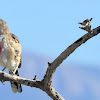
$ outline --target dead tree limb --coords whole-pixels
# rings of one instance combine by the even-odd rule
[[[90,21],[92,20],[89,20],[88,23],[88,25],[83,25],[86,26],[88,29],[88,33],[84,35],[72,44],[64,51],[51,63],[48,62],[48,67],[45,75],[44,76],[44,77],[41,81],[36,78],[36,75],[35,78],[33,80],[29,79],[22,78],[17,76],[8,74],[2,71],[0,71],[0,81],[14,81],[16,82],[27,86],[39,88],[44,91],[54,100],[64,100],[64,98],[53,88],[52,84],[52,80],[54,73],[60,64],[72,53],[77,49],[75,48],[77,48],[91,38],[99,34],[100,32],[100,26],[96,27],[98,28],[91,29],[91,27],[88,28],[87,26],[90,25]],[[85,28],[84,29],[85,31]],[[86,30],[87,32],[87,29]]]

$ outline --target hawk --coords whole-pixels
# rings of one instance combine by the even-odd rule
[[[15,35],[12,33],[11,34],[9,28],[7,24],[4,20],[0,19],[0,66],[4,67],[5,68],[3,69],[8,68],[9,72],[9,74],[15,75],[19,76],[18,69],[19,68],[21,67],[22,61],[22,57],[21,52],[22,50],[21,45],[19,41],[19,38]],[[21,84],[11,81],[10,84],[11,82],[11,87],[13,92],[15,93],[17,92],[21,93],[22,91],[22,89]]]

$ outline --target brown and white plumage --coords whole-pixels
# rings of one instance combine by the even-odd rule
[[[22,49],[20,44],[19,41],[18,37],[12,33],[11,34],[9,28],[7,24],[4,20],[0,19],[0,65],[4,67],[8,68],[10,74],[14,74],[19,76],[18,69],[19,68],[21,67],[22,59],[21,53]],[[21,93],[22,91],[22,89],[21,84],[19,84],[15,82],[11,82],[12,91],[15,93],[17,92]]]
[[[10,30],[7,24],[4,20],[0,19],[0,33],[2,30],[5,31],[6,33],[10,33]]]

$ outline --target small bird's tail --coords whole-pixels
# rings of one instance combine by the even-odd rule
[[[19,92],[20,94],[22,92],[22,88],[21,84],[17,83],[12,81],[11,83],[10,81],[11,85],[11,86],[13,93]],[[18,70],[16,70],[15,75],[19,76]],[[9,74],[13,74],[13,73],[9,71]]]

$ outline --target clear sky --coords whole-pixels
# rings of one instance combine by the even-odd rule
[[[78,26],[79,28],[78,22],[83,21],[84,19],[93,17],[92,24],[92,28],[94,28],[100,25],[100,19],[99,8],[100,1],[98,0],[1,0],[0,3],[0,18],[5,20],[8,24],[12,33],[16,34],[20,39],[23,49],[23,51],[29,51],[38,53],[50,56],[55,58],[56,57],[67,47],[76,40],[86,33],[85,31],[79,29]],[[76,62],[87,63],[99,64],[100,60],[99,58],[100,54],[99,52],[100,50],[99,44],[100,42],[100,35],[98,35],[90,40],[86,43],[77,49],[67,60]]]

